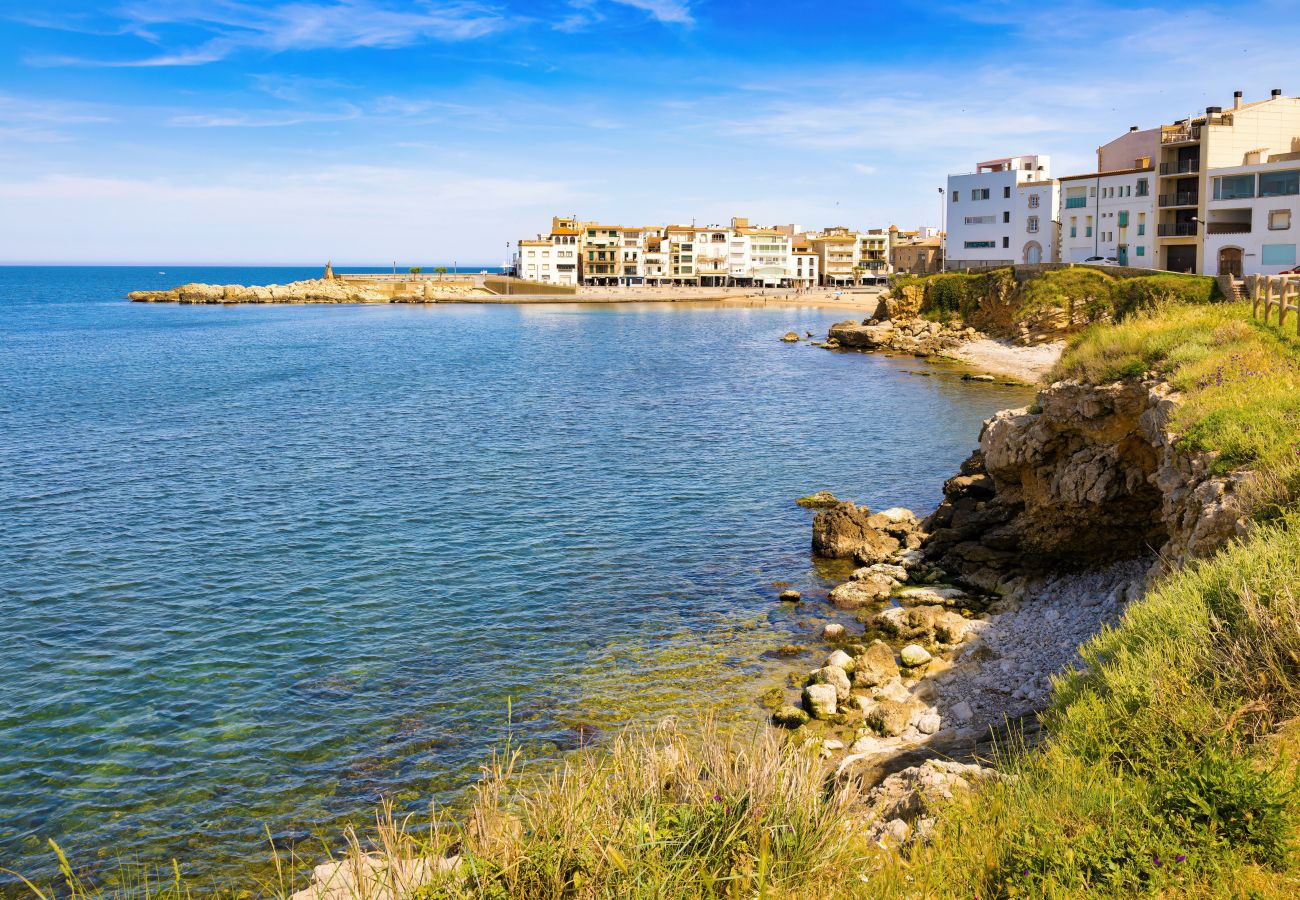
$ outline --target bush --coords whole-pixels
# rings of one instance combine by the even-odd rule
[[[1118,280],[1114,286],[1114,307],[1117,319],[1124,318],[1140,311],[1149,311],[1164,306],[1178,304],[1192,305],[1210,303],[1224,298],[1214,278],[1170,273],[1159,274]]]

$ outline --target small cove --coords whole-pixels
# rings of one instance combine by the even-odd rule
[[[227,871],[267,856],[265,826],[282,845],[368,817],[381,796],[412,812],[462,791],[488,752],[511,734],[539,758],[552,758],[596,730],[707,708],[734,719],[759,718],[758,698],[784,664],[768,653],[785,639],[805,643],[816,600],[791,610],[774,600],[781,582],[819,599],[829,586],[808,557],[808,513],[791,501],[819,488],[872,505],[929,509],[992,411],[1029,402],[1030,390],[908,374],[924,363],[781,344],[785,330],[823,334],[843,310],[678,304],[390,307],[183,307],[128,304],[125,291],[154,284],[156,268],[0,268],[0,464],[0,673],[15,699],[0,715],[0,865],[43,877],[51,873],[47,837],[92,865],[100,851],[152,859],[181,858],[188,870]],[[268,282],[302,277],[307,271],[168,269],[167,281]]]

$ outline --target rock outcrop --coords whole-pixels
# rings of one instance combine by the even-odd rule
[[[919,319],[891,320],[867,319],[860,323],[852,320],[835,324],[829,329],[827,344],[832,347],[871,351],[882,350],[924,356],[931,356],[983,337],[976,329]]]
[[[1167,384],[1149,381],[1094,386],[1069,382],[1057,383],[1039,393],[1035,407],[1001,412],[984,424],[978,451],[963,464],[960,474],[946,482],[944,503],[924,522],[926,557],[988,589],[1016,575],[1095,566],[1157,552],[1167,566],[1209,553],[1246,530],[1246,521],[1235,495],[1239,478],[1211,474],[1212,455],[1182,450],[1169,424],[1179,400]]]
[[[361,284],[354,284],[335,279],[296,281],[285,285],[247,286],[235,284],[222,285],[191,283],[166,291],[135,291],[127,295],[133,302],[168,302],[184,304],[332,304],[420,303],[487,295],[487,291],[465,284],[429,282],[409,286],[410,290],[396,293]]]
[[[865,566],[888,561],[899,549],[915,549],[921,545],[921,536],[917,533],[918,521],[909,510],[891,509],[874,514],[865,506],[858,506],[850,501],[843,501],[814,515],[812,538],[813,552],[819,556],[838,559],[853,558]]]

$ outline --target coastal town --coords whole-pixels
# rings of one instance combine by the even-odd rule
[[[725,225],[619,225],[555,216],[548,232],[517,241],[511,269],[523,281],[579,287],[836,288],[878,284],[895,272],[918,275],[1050,263],[1081,263],[1229,277],[1282,274],[1298,266],[1296,228],[1300,228],[1300,100],[1275,88],[1267,98],[1249,101],[1237,90],[1229,106],[1208,106],[1203,113],[1147,127],[1136,125],[1096,149],[1096,168],[1054,176],[1049,155],[1025,153],[979,161],[970,173],[951,174],[939,190],[945,211],[941,222],[904,231],[894,224],[855,229],[842,225],[807,231],[795,224],[760,226],[738,216]]]

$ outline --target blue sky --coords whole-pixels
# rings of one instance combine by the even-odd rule
[[[1057,6],[1016,2],[722,2],[718,0],[541,0],[537,2],[387,2],[383,0],[128,0],[103,3],[0,1],[0,262],[256,263],[502,261],[506,243],[545,228],[553,212],[623,224],[724,221],[733,215],[810,227],[938,224],[938,188],[947,172],[969,170],[976,160],[1023,152],[1051,153],[1057,175],[1089,170],[1096,146],[1136,124],[1146,127],[1214,105],[1229,105],[1235,88],[1256,100],[1275,87],[1300,95],[1299,24],[1291,2],[1133,4],[1089,0]]]

